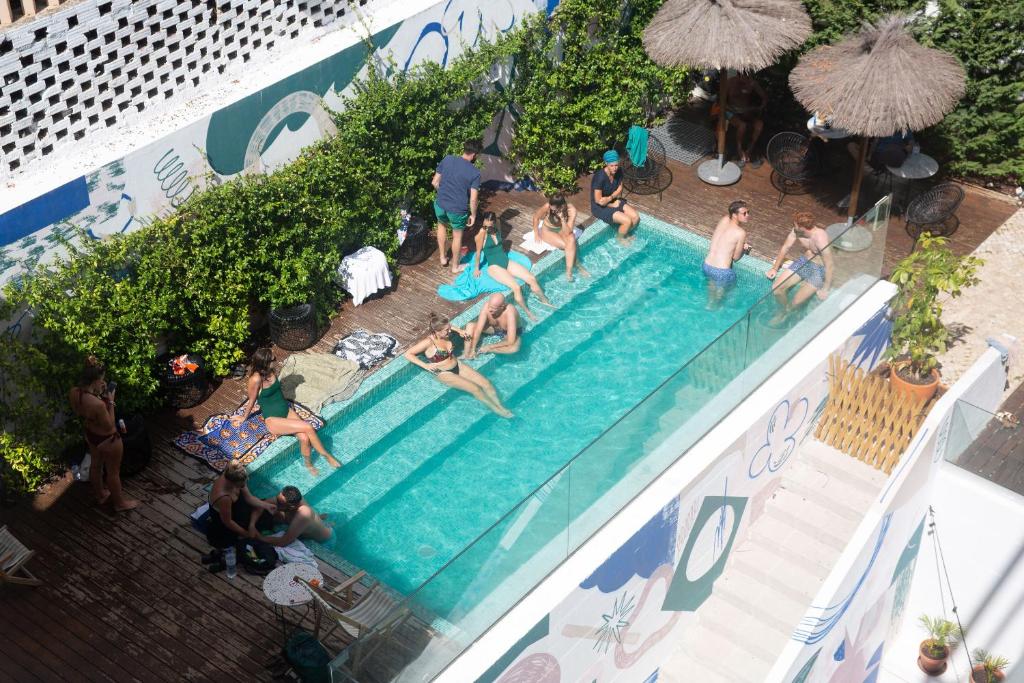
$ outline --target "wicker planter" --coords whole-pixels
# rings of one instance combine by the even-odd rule
[[[430,228],[423,220],[416,218],[409,222],[408,230],[405,238],[397,253],[397,262],[403,265],[415,265],[425,260],[430,255]]]
[[[197,355],[189,355],[189,359],[198,366],[195,372],[175,375],[172,370],[169,363],[171,356],[162,356],[160,365],[161,369],[160,382],[167,400],[167,405],[176,409],[183,409],[192,407],[199,404],[205,397],[208,386],[203,358]]]
[[[126,426],[126,431],[122,436],[124,451],[120,470],[121,476],[128,477],[136,475],[146,468],[152,457],[152,444],[147,431],[143,417],[138,415],[123,418]]]
[[[317,327],[315,308],[312,304],[307,303],[293,307],[277,309],[272,309],[269,316],[271,341],[282,349],[290,351],[299,351],[311,347],[319,338]]]

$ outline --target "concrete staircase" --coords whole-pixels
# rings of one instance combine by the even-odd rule
[[[762,683],[861,520],[887,479],[885,474],[811,438],[803,444],[784,469],[782,483],[743,538],[735,545],[723,575],[716,581],[711,597],[697,610],[698,622],[684,633],[673,655],[659,671],[659,681],[678,683],[697,681],[704,683]]]

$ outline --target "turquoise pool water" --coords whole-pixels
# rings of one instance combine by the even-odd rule
[[[403,594],[413,591],[743,315],[768,290],[763,264],[746,259],[738,264],[738,284],[715,312],[706,310],[706,285],[700,269],[705,243],[645,216],[633,247],[621,248],[606,227],[583,247],[584,262],[593,277],[567,284],[561,260],[540,277],[556,309],[532,306],[542,319],[528,328],[520,354],[494,357],[473,364],[489,377],[516,418],[501,420],[465,393],[444,390],[428,373],[411,366],[397,370],[387,382],[351,403],[320,432],[331,451],[343,455],[344,467],[334,472],[321,463],[322,475],[315,481],[305,471],[295,448],[280,453],[254,474],[251,486],[258,495],[267,495],[284,484],[297,484],[315,508],[335,521],[335,537],[317,551],[340,556]],[[488,563],[491,587],[552,537],[563,531],[568,518],[564,501],[556,513],[539,516],[524,534],[511,519],[501,531],[507,542],[510,532],[518,548],[515,557]],[[487,593],[470,558],[422,593],[422,602],[437,615],[447,618],[468,593]],[[629,456],[620,456],[589,483],[595,499],[630,468]]]

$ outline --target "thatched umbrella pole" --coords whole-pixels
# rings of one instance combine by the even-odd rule
[[[727,94],[728,72],[724,69],[720,71],[720,83],[718,103],[719,109],[717,127],[718,149],[718,163],[720,168],[724,167],[725,161],[724,161],[726,145],[727,129],[726,109],[727,101]]]
[[[965,70],[952,55],[918,44],[907,30],[907,18],[895,15],[884,18],[833,45],[820,46],[804,56],[790,74],[789,82],[796,99],[809,111],[831,111],[834,126],[862,136],[846,225],[851,224],[856,216],[868,139],[888,137],[900,132],[921,130],[937,123],[954,108],[965,91]]]
[[[811,33],[811,21],[799,0],[666,0],[644,31],[643,40],[646,52],[654,62],[666,67],[691,67],[720,70],[718,139],[718,158],[704,162],[698,168],[699,177],[710,184],[726,186],[739,180],[741,173],[737,164],[725,162],[726,106],[726,90],[728,86],[728,70],[755,71],[773,64],[781,54],[802,44]]]
[[[847,224],[852,224],[855,217],[864,173],[864,167],[867,156],[867,150],[869,143],[869,139],[862,136],[859,144],[853,183],[850,195]]]

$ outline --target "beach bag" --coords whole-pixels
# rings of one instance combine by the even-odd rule
[[[274,546],[260,541],[248,541],[240,554],[239,561],[247,573],[259,576],[265,576],[277,565],[278,556]]]
[[[288,639],[284,651],[284,657],[295,673],[303,683],[330,683],[331,677],[329,666],[330,657],[325,648],[309,632],[302,630],[296,630]]]

